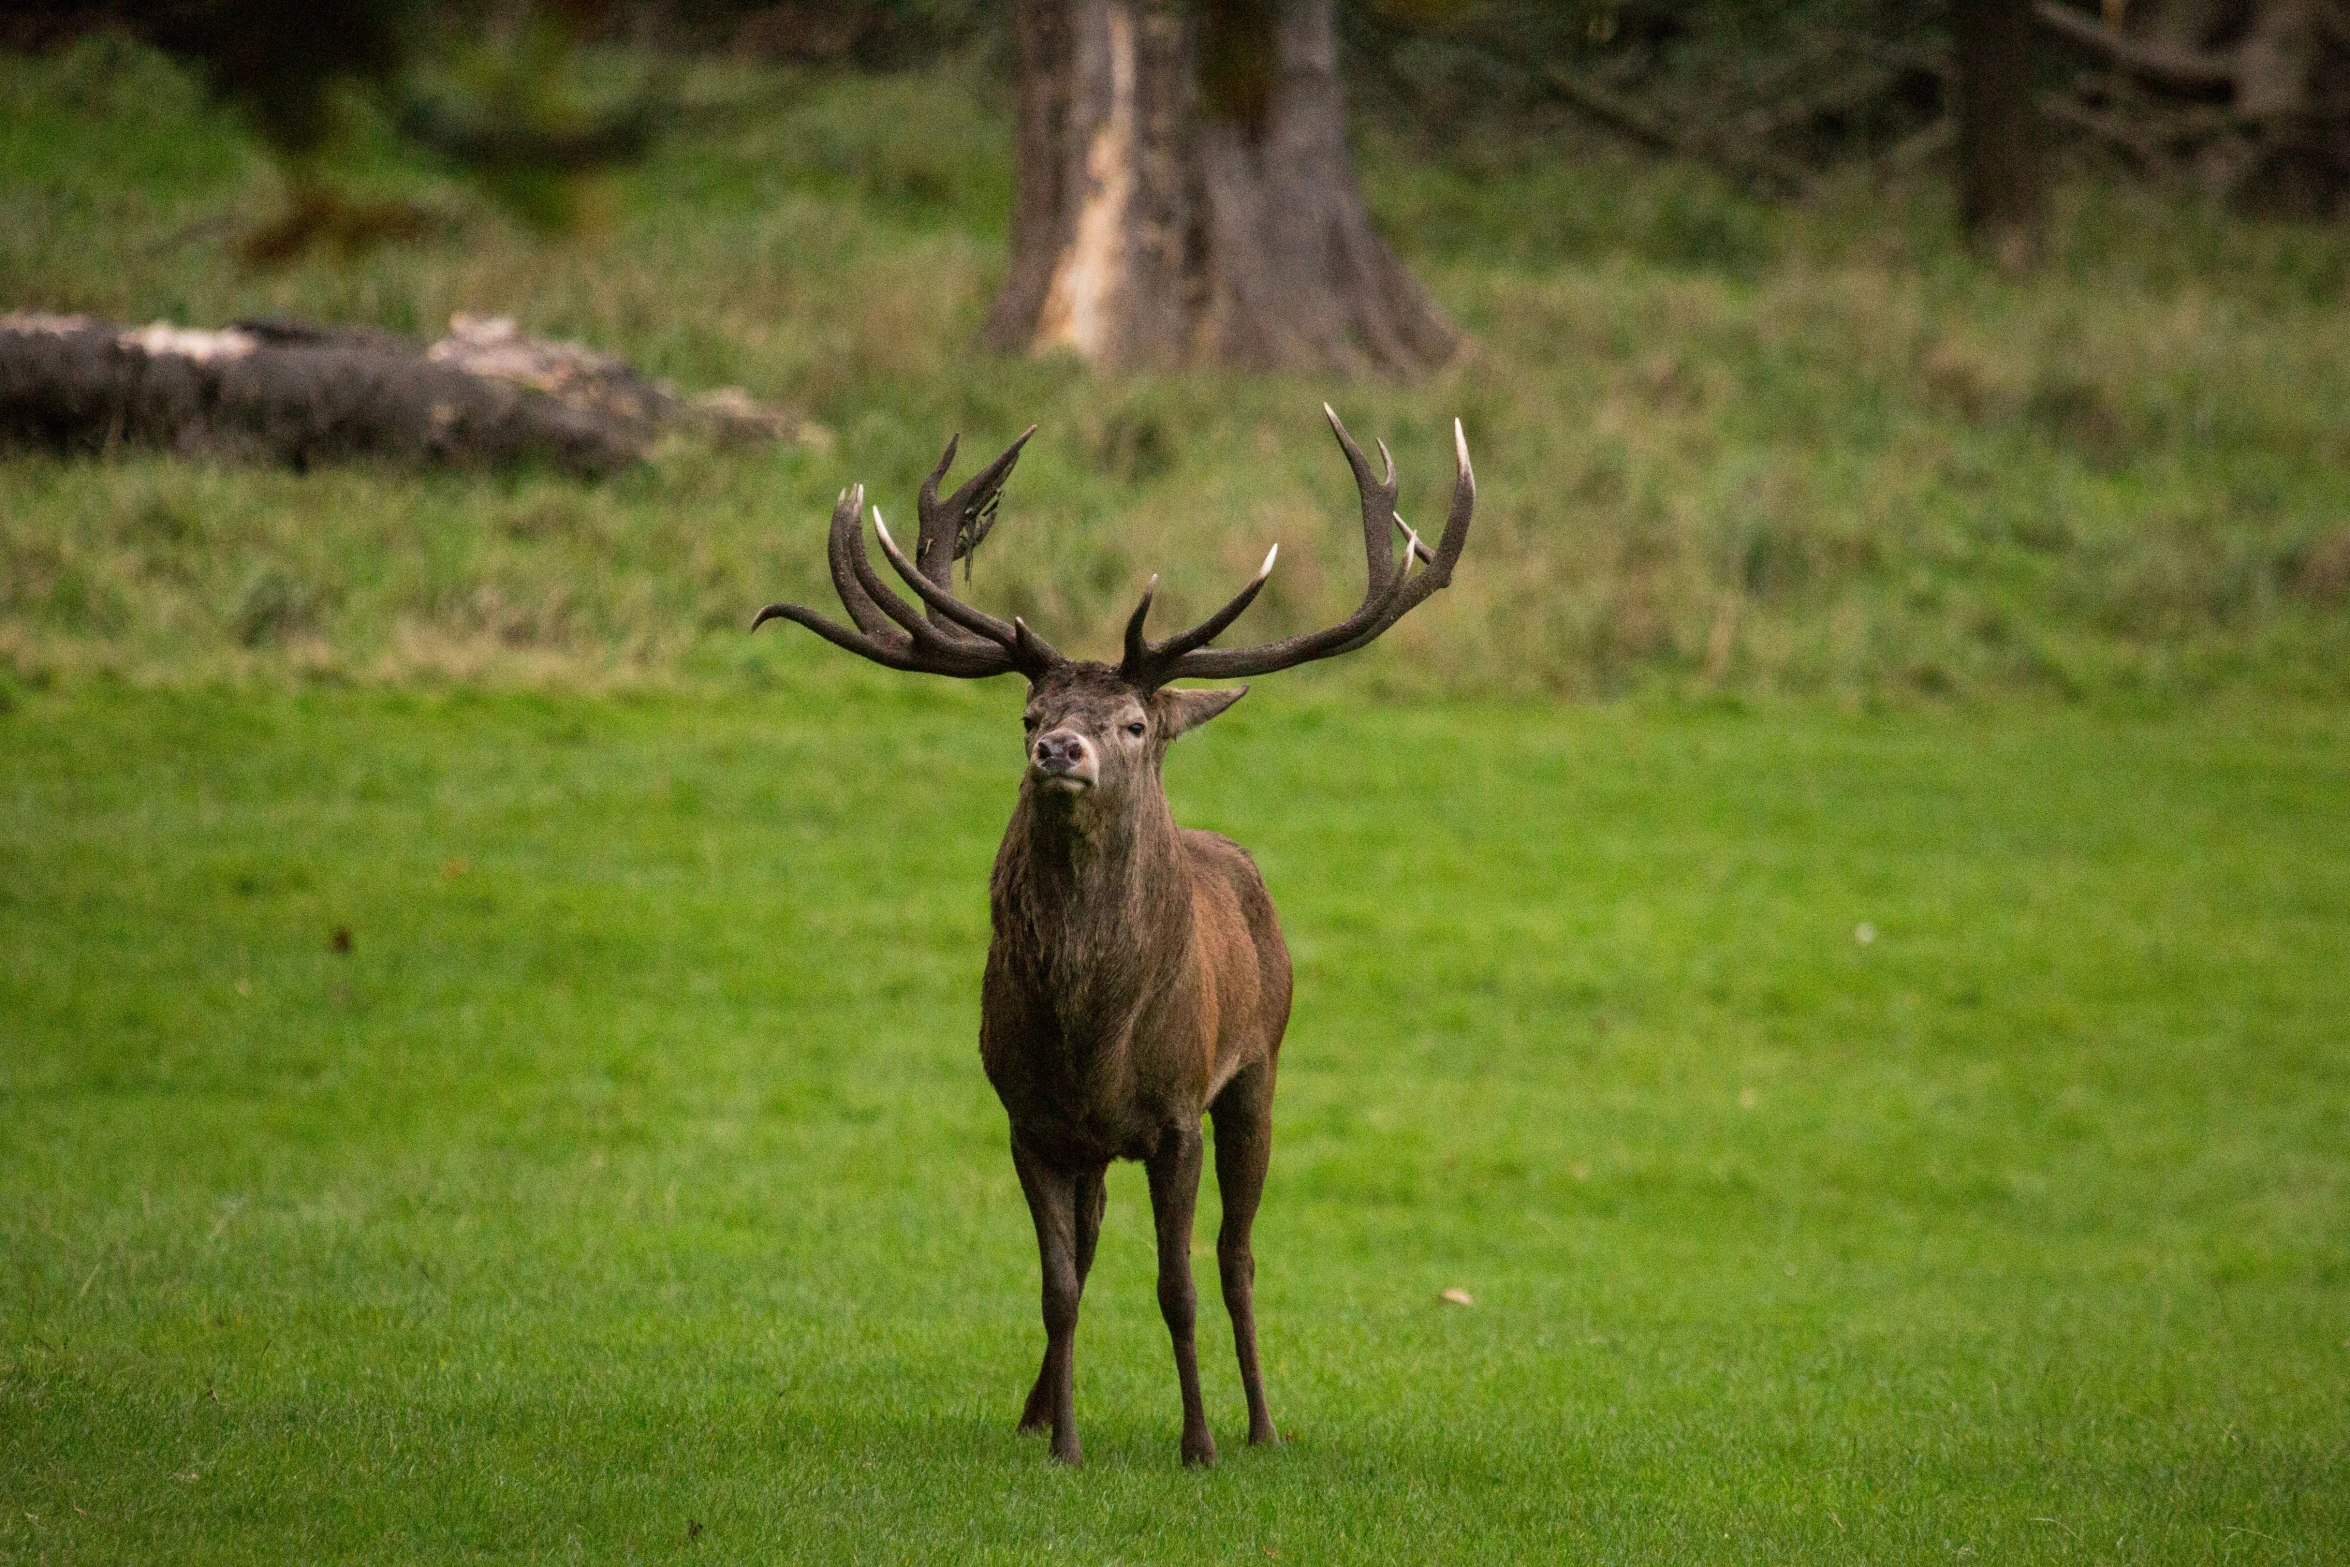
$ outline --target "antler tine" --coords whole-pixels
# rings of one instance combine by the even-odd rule
[[[801,625],[843,649],[890,668],[907,672],[940,674],[960,678],[981,678],[1007,672],[1011,667],[1002,657],[961,659],[948,655],[918,655],[910,639],[891,643],[844,627],[796,603],[773,603],[762,608],[754,618],[750,630],[755,631],[770,620],[783,619]]]
[[[1393,557],[1391,529],[1399,490],[1394,462],[1383,441],[1378,443],[1386,462],[1386,477],[1374,480],[1368,461],[1331,406],[1326,402],[1323,409],[1357,482],[1360,498],[1365,549],[1374,593],[1387,587],[1396,570]]]
[[[1433,553],[1420,536],[1397,514],[1395,523],[1405,536],[1406,550],[1404,569],[1408,571],[1415,555],[1420,561],[1433,561]]]
[[[1351,651],[1374,639],[1416,605],[1450,582],[1451,572],[1465,544],[1475,501],[1474,475],[1461,421],[1454,420],[1457,468],[1455,489],[1444,532],[1425,569],[1406,583],[1394,602],[1370,627],[1338,651]],[[1410,549],[1426,550],[1416,534],[1398,520],[1408,536],[1407,569]]]
[[[1161,681],[1177,678],[1226,678],[1266,673],[1356,649],[1373,640],[1424,599],[1447,584],[1465,542],[1474,509],[1474,481],[1462,425],[1454,421],[1458,474],[1446,528],[1426,567],[1415,575],[1410,570],[1414,552],[1426,548],[1407,526],[1405,555],[1400,565],[1394,558],[1391,531],[1402,524],[1393,507],[1397,490],[1391,466],[1387,479],[1373,479],[1369,464],[1328,405],[1324,410],[1354,473],[1362,499],[1368,581],[1364,599],[1354,614],[1334,626],[1253,648],[1217,650],[1199,646],[1164,659],[1162,667],[1153,671]]]
[[[952,552],[956,530],[951,526],[943,530],[936,527],[935,520],[939,514],[938,487],[952,467],[959,448],[959,433],[951,435],[937,463],[924,480],[917,494],[918,527],[916,557],[926,575],[943,582],[951,574]],[[945,553],[939,557],[941,535],[945,541]]]
[[[1020,623],[1005,625],[957,603],[965,615],[1001,627],[1001,635],[951,616],[945,621],[930,621],[883,583],[866,554],[861,523],[865,491],[860,484],[842,492],[832,520],[826,553],[833,580],[856,629],[847,628],[797,603],[775,603],[762,608],[752,621],[752,631],[772,619],[785,619],[805,627],[837,646],[892,669],[962,678],[981,678],[1015,671],[1035,676],[1059,661],[1059,655]],[[910,568],[889,537],[877,507],[874,520],[893,563],[936,609],[936,596],[952,599]]]
[[[875,513],[876,529],[886,556],[897,571],[935,611],[966,631],[983,637],[1012,656],[1012,666],[1033,677],[1064,661],[1061,655],[1017,618],[1009,624],[956,598],[949,589],[926,579],[904,556],[889,533],[877,508]]]
[[[864,490],[861,484],[852,486],[834,512],[828,544],[828,557],[836,588],[855,622],[869,633],[889,639],[901,630],[911,636],[922,623],[919,612],[897,595],[874,570],[864,548],[862,525]],[[878,618],[869,618],[861,609]]]
[[[997,518],[1002,489],[1026,444],[1038,427],[1032,424],[992,463],[957,493],[967,519],[967,535],[957,547],[966,560],[991,531]],[[965,491],[970,492],[970,499],[963,499]]]
[[[1269,578],[1280,548],[1277,542],[1268,551],[1257,574],[1239,593],[1201,623],[1158,644],[1149,644],[1142,638],[1142,629],[1158,580],[1155,575],[1129,622],[1121,671],[1127,678],[1153,687],[1175,677],[1175,664],[1185,655],[1208,644],[1248,608]]]
[[[884,554],[899,574],[933,610],[950,621],[965,634],[982,637],[998,646],[1009,648],[1016,640],[1015,628],[1010,624],[964,603],[947,589],[928,579],[900,550],[876,507],[875,515],[876,529]]]
[[[1035,673],[1064,661],[1060,655],[1030,629],[1022,618],[1015,617],[1013,623],[1015,634],[1014,652],[1028,662],[1020,666],[1025,673]]]
[[[1255,577],[1222,608],[1195,627],[1160,644],[1156,651],[1163,657],[1176,657],[1205,646],[1238,618],[1250,605],[1269,579],[1278,555],[1279,546],[1277,542],[1270,547]]]
[[[915,557],[924,576],[944,587],[951,579],[952,560],[968,556],[992,529],[1002,490],[1023,449],[1038,427],[1032,425],[993,461],[967,481],[942,504],[936,490],[950,470],[959,446],[959,436],[951,437],[940,460],[918,491],[918,528]]]
[[[852,492],[853,505],[835,514],[832,554],[846,558],[854,581],[864,598],[903,630],[917,654],[934,651],[951,656],[967,656],[985,645],[959,629],[925,620],[920,612],[893,591],[873,568],[865,549],[861,521],[863,489],[860,484]],[[847,593],[843,592],[844,604],[852,604]],[[878,635],[885,628],[867,628]],[[877,527],[881,513],[875,508]]]
[[[862,552],[858,525],[862,507],[862,486],[842,489],[828,532],[827,563],[835,589],[855,625],[865,633],[890,635],[893,623],[858,582],[852,556]]]
[[[1149,580],[1141,597],[1126,626],[1124,634],[1124,652],[1121,669],[1130,676],[1140,673],[1147,665],[1153,652],[1144,635],[1145,622],[1152,606],[1159,579],[1155,572]]]

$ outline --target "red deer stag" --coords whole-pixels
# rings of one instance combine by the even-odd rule
[[[905,557],[875,510],[882,551],[925,608],[911,605],[881,579],[864,547],[862,486],[844,492],[831,522],[828,564],[851,627],[794,604],[769,605],[754,620],[791,619],[844,649],[894,669],[973,679],[1014,672],[1027,678],[1025,776],[989,882],[993,935],[983,981],[981,1060],[1010,1118],[1012,1153],[1040,1247],[1046,1352],[1019,1424],[1023,1433],[1050,1427],[1055,1459],[1082,1462],[1073,1406],[1073,1337],[1104,1210],[1106,1166],[1120,1157],[1145,1163],[1157,1234],[1158,1296],[1173,1343],[1184,1413],[1181,1453],[1186,1464],[1215,1462],[1197,1374],[1191,1235],[1203,1155],[1202,1114],[1212,1116],[1223,1216],[1217,1251],[1255,1445],[1276,1440],[1262,1387],[1253,1317],[1251,1229],[1268,1168],[1277,1056],[1291,1005],[1291,967],[1272,903],[1248,853],[1220,835],[1176,827],[1160,779],[1168,744],[1231,706],[1247,689],[1175,690],[1170,681],[1257,675],[1362,648],[1449,580],[1470,527],[1475,491],[1465,439],[1456,420],[1457,478],[1447,523],[1433,551],[1397,516],[1395,467],[1383,441],[1384,479],[1325,407],[1359,488],[1369,584],[1359,609],[1334,626],[1243,650],[1210,647],[1264,587],[1278,546],[1239,595],[1194,628],[1156,643],[1144,636],[1156,578],[1128,621],[1119,665],[1066,660],[1017,618],[1007,623],[953,594],[950,571],[991,529],[1000,492],[1028,434],[942,504],[936,492],[956,453],[953,441],[920,492],[916,558]]]

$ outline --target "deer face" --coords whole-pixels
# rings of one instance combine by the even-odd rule
[[[1166,745],[1179,734],[1208,720],[1237,701],[1247,688],[1206,691],[1151,690],[1138,686],[1107,665],[1068,663],[1053,669],[1032,684],[1023,718],[1029,785],[1045,798],[1091,797],[1106,805],[1121,804],[1146,789],[1155,789]]]

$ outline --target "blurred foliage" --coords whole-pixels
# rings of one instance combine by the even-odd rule
[[[287,192],[278,214],[246,231],[239,249],[248,264],[281,264],[317,244],[349,257],[386,240],[416,240],[437,227],[438,214],[405,204],[354,199],[333,181],[337,157],[378,121],[441,159],[526,221],[553,230],[576,224],[584,210],[582,175],[641,155],[662,112],[661,73],[642,58],[584,46],[615,31],[623,12],[608,0],[519,0],[487,9],[404,0],[127,0],[97,8],[34,0],[9,20],[15,38],[58,46],[74,38],[136,38],[188,65],[218,101],[232,108],[280,164]]]

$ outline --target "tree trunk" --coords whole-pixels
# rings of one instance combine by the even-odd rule
[[[1009,350],[1068,350],[1111,371],[1205,363],[1248,368],[1409,374],[1444,364],[1458,351],[1459,335],[1371,227],[1346,153],[1333,0],[1017,0],[1020,114],[1010,277],[987,323],[990,343]]]
[[[1959,82],[1959,203],[1962,226],[1971,246],[2012,275],[2027,271],[2039,261],[2043,249],[2044,207],[2039,128],[2034,100],[2033,15],[2031,0],[1957,0],[1954,15]]]

